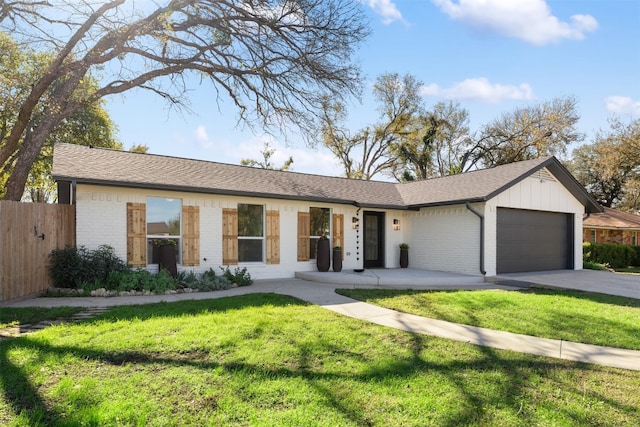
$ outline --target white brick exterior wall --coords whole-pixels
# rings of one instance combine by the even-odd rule
[[[410,225],[407,242],[410,246],[409,253],[409,266],[416,268],[446,271],[477,275],[480,274],[480,219],[467,209],[465,205],[454,205],[454,206],[431,208],[424,208],[414,213],[407,213]],[[479,210],[478,206],[474,205],[475,210]]]
[[[212,268],[216,271],[222,264],[222,208],[236,208],[238,203],[264,204],[266,210],[276,210],[280,212],[280,264],[253,263],[239,264],[240,267],[247,267],[253,278],[258,279],[292,277],[296,271],[312,271],[316,270],[315,261],[297,262],[297,214],[301,211],[308,211],[310,206],[330,208],[332,213],[344,214],[344,258],[343,269],[359,268],[356,259],[356,231],[351,228],[351,218],[357,214],[355,206],[310,202],[284,201],[271,199],[247,198],[176,192],[157,190],[144,190],[79,184],[77,188],[77,244],[92,249],[104,244],[112,246],[121,259],[126,260],[126,206],[127,202],[146,203],[146,197],[162,197],[182,199],[183,205],[200,206],[200,266],[192,269],[196,271],[203,271]],[[389,239],[387,248],[389,259],[399,258],[394,249],[401,241],[400,232],[396,232]],[[387,213],[387,223],[391,224],[393,218],[400,218],[400,212],[396,215]],[[362,263],[362,242],[360,242],[360,251]]]
[[[315,261],[297,262],[297,212],[307,212],[311,206],[330,208],[331,212],[344,215],[344,270],[362,267],[364,241],[360,232],[360,242],[356,244],[357,231],[352,228],[352,217],[358,216],[363,228],[363,208],[357,216],[357,207],[348,205],[173,192],[169,191],[133,189],[79,184],[77,188],[77,244],[93,249],[103,244],[111,245],[121,259],[126,260],[126,206],[127,202],[146,203],[146,197],[182,198],[183,205],[200,206],[200,265],[194,271],[201,271],[211,268],[217,270],[222,264],[222,208],[236,208],[238,203],[263,204],[266,210],[277,210],[280,214],[280,264],[252,263],[243,264],[255,279],[290,277],[297,271],[314,271]],[[480,275],[480,219],[462,204],[453,206],[426,208],[417,211],[395,210],[375,210],[385,213],[384,251],[384,267],[399,268],[399,243],[409,243],[409,267]],[[502,207],[571,213],[575,216],[575,268],[582,269],[582,215],[584,208],[558,181],[529,177],[485,203],[476,203],[471,207],[485,216],[485,268],[487,276],[496,275],[497,208]],[[393,230],[393,219],[400,221],[400,230]],[[360,261],[356,260],[356,252],[360,252]]]

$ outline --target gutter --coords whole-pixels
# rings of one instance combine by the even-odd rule
[[[468,200],[465,205],[467,209],[477,216],[480,220],[480,271],[483,276],[485,276],[486,272],[484,268],[484,256],[485,258],[484,243],[485,239],[484,234],[484,216],[472,208]]]

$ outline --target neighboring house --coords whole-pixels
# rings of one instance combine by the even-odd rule
[[[93,248],[107,243],[132,266],[153,270],[152,243],[157,237],[177,240],[179,268],[200,271],[225,265],[246,267],[254,278],[292,277],[296,271],[315,271],[315,243],[321,235],[329,236],[333,246],[343,246],[344,269],[399,267],[399,244],[405,242],[410,245],[410,267],[490,276],[507,272],[582,268],[582,219],[584,213],[600,212],[600,207],[553,156],[435,179],[406,183],[369,181],[269,170],[204,161],[62,144],[57,144],[54,151],[53,176],[59,187],[59,202],[76,204],[77,244]],[[164,222],[169,226],[169,234],[156,235],[150,224]]]
[[[583,241],[594,243],[612,243],[632,245],[640,245],[640,241],[638,240],[640,229],[640,216],[610,208],[604,207],[604,211],[600,213],[585,214],[583,221]]]

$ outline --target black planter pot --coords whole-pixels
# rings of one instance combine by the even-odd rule
[[[331,261],[330,256],[330,243],[328,239],[319,239],[317,244],[316,259],[317,270],[321,272],[327,272],[329,269]]]
[[[407,268],[409,263],[408,254],[408,249],[400,249],[400,267],[403,268]]]
[[[172,277],[175,278],[177,277],[176,252],[176,246],[171,245],[158,246],[158,256],[159,270],[167,270]]]
[[[343,265],[342,256],[342,250],[334,250],[333,253],[333,260],[332,258],[333,263],[333,267],[332,267],[334,272],[341,272],[342,270]]]

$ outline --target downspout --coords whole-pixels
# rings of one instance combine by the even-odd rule
[[[76,180],[72,180],[71,187],[71,193],[70,200],[70,204],[75,205],[76,203],[76,196],[77,186],[77,182]]]
[[[484,234],[484,216],[472,208],[469,202],[467,200],[466,204],[466,208],[474,214],[480,219],[480,271],[483,276],[487,274],[484,268],[484,239],[485,241]]]

